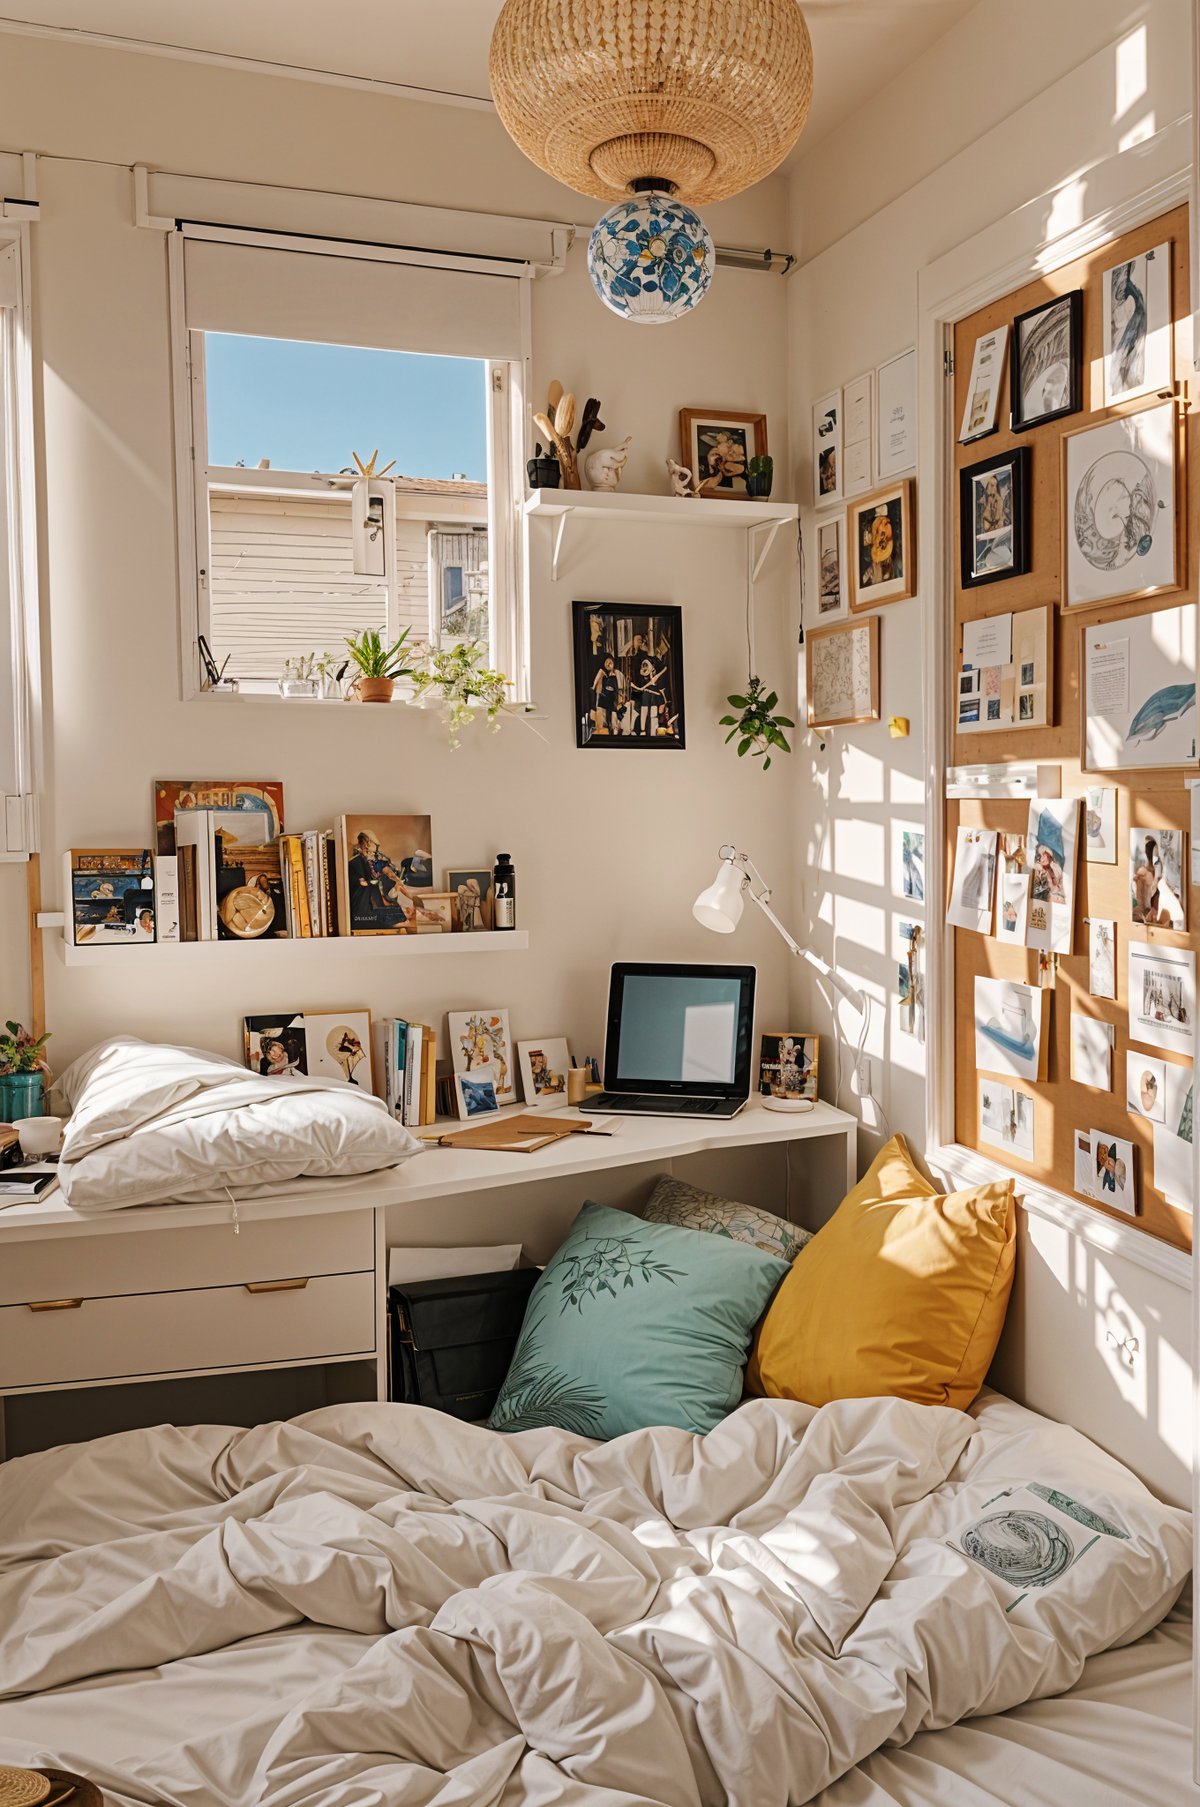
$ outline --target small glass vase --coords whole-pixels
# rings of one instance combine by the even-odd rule
[[[307,698],[317,698],[321,693],[321,682],[315,678],[308,679],[285,677],[279,680],[278,688],[281,695],[286,699]]]
[[[0,1074],[0,1122],[12,1123],[23,1118],[39,1117],[45,1114],[45,1076],[39,1069],[32,1072]]]

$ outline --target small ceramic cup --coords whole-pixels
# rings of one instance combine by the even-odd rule
[[[23,1157],[41,1159],[56,1152],[59,1148],[67,1120],[53,1115],[18,1119],[13,1125],[18,1135]]]
[[[589,1069],[585,1067],[568,1068],[567,1077],[567,1099],[569,1105],[578,1105],[583,1102],[586,1095],[588,1082],[590,1077]]]

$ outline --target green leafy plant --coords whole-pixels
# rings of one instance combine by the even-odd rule
[[[766,453],[751,457],[747,469],[747,489],[750,497],[765,498],[770,496],[773,483],[774,458]]]
[[[317,657],[313,652],[293,655],[284,659],[281,671],[281,678],[285,681],[314,682],[319,675],[319,663]]]
[[[498,730],[503,714],[521,709],[509,699],[507,678],[503,673],[490,668],[485,664],[487,650],[481,642],[461,642],[444,649],[428,649],[411,677],[419,699],[440,700],[450,733],[451,749],[458,747],[460,731],[482,714],[493,731]]]
[[[351,659],[362,677],[396,680],[414,675],[413,668],[405,664],[406,651],[405,646],[410,630],[406,628],[391,647],[386,648],[377,629],[366,629],[355,639],[346,638],[346,643]]]
[[[50,1034],[35,1037],[15,1021],[6,1021],[4,1034],[0,1035],[0,1076],[40,1071],[48,1076],[51,1071],[43,1053]]]
[[[726,699],[730,707],[739,711],[737,715],[729,714],[720,718],[720,725],[729,727],[726,744],[738,739],[738,757],[750,756],[762,759],[764,772],[771,766],[773,751],[791,752],[791,748],[782,730],[795,728],[792,719],[776,712],[779,697],[774,690],[764,695],[765,687],[762,680],[753,675],[749,678],[746,694],[731,694]]]

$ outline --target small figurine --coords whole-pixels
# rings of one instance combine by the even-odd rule
[[[632,436],[627,436],[620,446],[610,449],[598,449],[587,456],[584,462],[585,472],[592,489],[598,491],[615,492],[618,488],[622,473],[628,458],[628,450]]]
[[[697,493],[694,476],[691,470],[669,457],[666,461],[672,495],[679,497],[690,497]]]

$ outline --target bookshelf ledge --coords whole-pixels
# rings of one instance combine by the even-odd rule
[[[69,943],[63,933],[63,918],[60,912],[42,912],[37,925],[52,936],[66,966],[101,966],[113,960],[122,963],[163,956],[185,960],[221,959],[229,949],[269,950],[274,957],[285,957],[289,951],[307,955],[314,950],[332,950],[355,957],[418,959],[427,954],[448,957],[528,951],[530,934],[524,930],[439,934],[293,938],[265,938],[238,944],[225,939],[191,942],[168,942],[123,946],[81,947]]]

